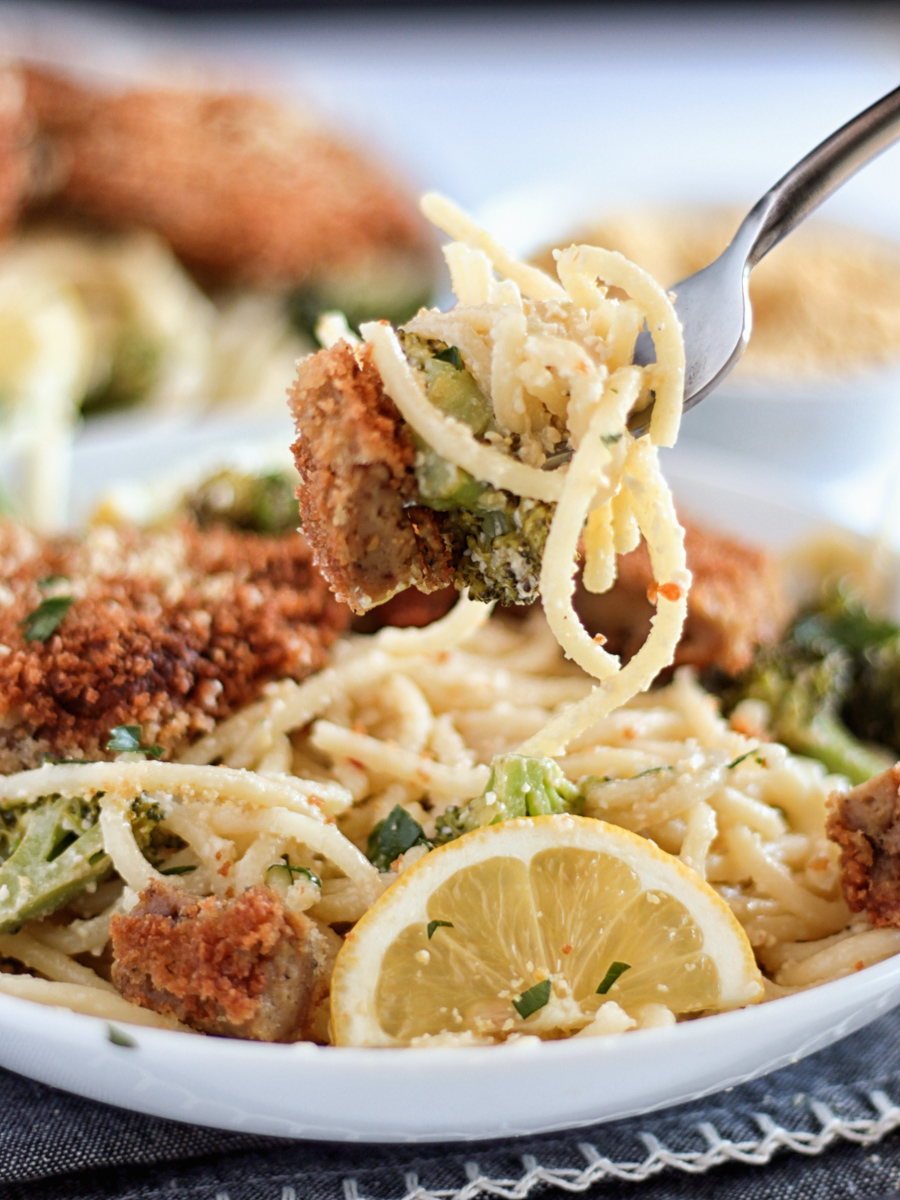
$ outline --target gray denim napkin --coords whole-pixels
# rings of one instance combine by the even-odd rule
[[[369,1146],[287,1141],[220,1132],[146,1117],[74,1097],[0,1071],[0,1200],[299,1200],[477,1200],[492,1195],[514,1200],[581,1194],[606,1198],[756,1200],[771,1196],[803,1200],[878,1196],[900,1187],[900,1108],[900,1008],[836,1046],[763,1079],[697,1102],[647,1116],[566,1133],[467,1145]]]

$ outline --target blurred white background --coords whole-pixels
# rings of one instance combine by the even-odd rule
[[[199,74],[291,94],[395,165],[416,188],[441,189],[494,224],[498,232],[521,250],[557,195],[576,193],[597,206],[640,199],[752,202],[806,151],[900,80],[900,8],[709,8],[630,6],[627,12],[615,9],[354,11],[156,17],[111,6],[0,4],[0,28],[7,49],[135,78],[156,75],[195,80]],[[900,446],[880,444],[848,473],[806,471],[798,449],[797,472],[822,504],[867,525],[884,509]],[[867,168],[821,211],[900,238],[900,146]],[[769,469],[769,488],[788,487],[790,471]],[[765,417],[779,437],[778,413]],[[693,436],[689,417],[683,435]]]

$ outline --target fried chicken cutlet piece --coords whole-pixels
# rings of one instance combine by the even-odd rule
[[[287,910],[279,894],[269,887],[253,886],[232,899],[196,898],[179,889],[154,882],[141,894],[137,905],[128,913],[113,916],[110,927],[113,957],[112,980],[124,998],[208,1034],[271,1042],[292,1042],[310,1037],[318,1009],[328,991],[334,953],[324,933],[307,916]]]
[[[32,124],[25,102],[25,88],[21,74],[15,67],[0,67],[0,238],[6,237],[13,231],[29,187],[30,175],[30,147]]]
[[[388,279],[420,299],[430,291],[436,273],[433,240],[412,199],[386,173],[293,112],[269,100],[245,94],[172,89],[104,90],[46,69],[24,68],[28,103],[38,131],[36,154],[42,165],[33,200],[47,213],[88,219],[113,229],[149,228],[166,239],[181,260],[207,282],[230,286],[253,285],[267,290],[323,285],[346,277],[359,286],[383,287]]]
[[[839,846],[843,893],[848,904],[853,912],[866,911],[875,927],[900,926],[900,763],[854,788],[846,794],[833,796],[826,827],[828,837]]]
[[[454,581],[449,549],[442,538],[436,518],[428,509],[416,506],[415,449],[410,432],[385,390],[368,348],[357,355],[346,341],[302,360],[288,398],[299,436],[292,448],[302,484],[297,493],[304,530],[314,550],[316,564],[339,599],[361,614],[411,585],[426,593],[445,588]]]
[[[103,759],[110,730],[120,724],[140,724],[144,740],[173,750],[210,730],[216,721],[259,697],[266,683],[286,676],[300,680],[326,664],[329,647],[350,616],[335,600],[313,566],[308,545],[300,533],[273,537],[231,531],[221,525],[202,531],[188,523],[167,531],[148,532],[110,526],[95,527],[83,538],[41,539],[9,520],[0,529],[0,773],[38,766],[42,755]]]
[[[674,657],[675,665],[691,665],[701,670],[715,667],[733,676],[749,665],[756,647],[777,641],[789,617],[789,608],[775,560],[764,551],[730,537],[704,529],[684,520],[686,561],[692,576],[686,623]],[[646,640],[654,610],[648,595],[654,583],[646,545],[642,543],[636,550],[619,558],[617,582],[609,592],[599,595],[589,593],[580,582],[575,596],[575,607],[590,634],[603,633],[607,650],[629,660]]]
[[[403,615],[409,611],[418,624],[445,612],[446,596],[439,591],[451,581],[469,586],[474,595],[520,605],[534,600],[545,536],[554,512],[551,505],[527,502],[456,473],[450,491],[431,496],[439,471],[429,474],[427,447],[423,450],[386,391],[372,359],[371,347],[340,342],[302,361],[289,398],[298,438],[292,448],[303,485],[297,493],[305,527],[319,566],[335,592],[358,613],[369,613],[362,628],[377,628],[382,618],[377,606],[394,595]],[[688,616],[675,661],[734,674],[749,664],[756,646],[777,640],[789,614],[775,562],[761,549],[686,524],[686,556],[694,581],[688,602]],[[575,604],[590,634],[603,634],[611,651],[629,660],[647,639],[654,610],[649,594],[654,584],[648,553],[644,545],[619,559],[617,584],[603,596],[591,594],[579,583]],[[458,410],[467,394],[463,368],[440,350]],[[401,333],[413,361],[435,357],[436,345],[421,346]],[[412,586],[435,595],[422,606],[403,602],[403,590]]]

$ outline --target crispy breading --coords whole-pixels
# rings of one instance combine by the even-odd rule
[[[12,66],[0,66],[0,238],[6,237],[13,231],[29,187],[32,124],[25,102],[25,88],[20,72]]]
[[[444,602],[412,607],[397,594],[413,585],[425,593],[448,587],[455,575],[452,539],[443,537],[440,516],[415,505],[417,491],[413,465],[416,452],[409,428],[385,391],[368,346],[354,348],[343,342],[301,361],[289,398],[298,437],[292,450],[303,484],[298,495],[305,531],[313,547],[317,563],[336,595],[360,614],[375,609],[361,628],[368,631],[379,627],[377,607],[396,594],[402,623],[426,623],[445,612]],[[690,664],[702,669],[713,666],[733,675],[749,664],[756,646],[776,641],[790,615],[776,563],[765,551],[685,523],[686,555],[693,577],[684,632],[676,653],[676,664]],[[578,584],[575,605],[590,634],[603,634],[609,650],[629,660],[646,640],[655,608],[648,596],[654,582],[645,544],[619,558],[617,583],[610,591],[598,597]],[[385,608],[387,623],[395,619]]]
[[[857,786],[844,795],[832,796],[826,827],[828,837],[840,847],[843,892],[849,906],[853,912],[866,911],[873,925],[900,927],[900,763]]]
[[[684,519],[686,560],[692,575],[686,622],[676,652],[675,665],[692,665],[700,669],[716,667],[733,676],[749,664],[756,647],[777,641],[789,617],[789,608],[777,564],[767,552],[728,536],[706,530]],[[609,592],[596,596],[578,584],[574,605],[589,632],[606,637],[605,648],[626,660],[632,657],[646,640],[655,608],[648,596],[654,582],[648,553],[643,542],[634,552],[619,557],[617,582]]]
[[[164,236],[184,263],[208,281],[277,289],[318,281],[342,272],[375,280],[383,273],[407,274],[420,281],[413,290],[428,290],[434,276],[433,238],[410,196],[386,173],[297,114],[269,100],[247,94],[158,89],[117,91],[102,89],[46,69],[26,67],[27,100],[38,127],[42,168],[34,197],[52,213],[87,218],[116,229],[145,228]]]
[[[306,916],[288,910],[277,892],[264,886],[251,887],[232,899],[196,898],[181,890],[154,882],[140,895],[139,902],[129,913],[114,915],[110,928],[113,954],[112,981],[126,1000],[174,1018],[203,1033],[271,1042],[289,1042],[309,1037],[320,1005],[328,990],[333,953],[325,934]]]
[[[151,532],[108,526],[94,528],[85,537],[42,540],[10,521],[0,525],[0,773],[38,765],[41,756],[103,758],[110,729],[119,724],[140,724],[145,740],[173,750],[211,729],[216,721],[259,697],[266,683],[285,677],[301,679],[326,664],[328,647],[348,623],[349,613],[334,601],[312,563],[308,545],[300,533],[275,537],[231,531],[221,526],[201,531],[188,523],[171,530]],[[56,629],[43,640],[26,641],[25,621],[46,599],[65,594],[74,598]]]
[[[447,587],[454,580],[449,550],[441,536],[434,513],[416,506],[415,448],[407,426],[384,388],[368,347],[357,353],[344,341],[301,361],[289,398],[298,437],[292,448],[302,483],[297,493],[305,532],[315,552],[315,561],[337,596],[361,614],[412,584],[425,593]]]

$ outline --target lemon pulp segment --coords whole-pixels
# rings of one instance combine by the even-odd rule
[[[332,983],[332,1017],[335,1040],[346,1045],[405,1045],[419,1038],[458,1033],[482,1040],[502,1040],[515,1033],[535,1033],[544,1038],[566,1037],[590,1024],[601,1005],[614,1000],[629,1016],[638,1016],[646,1004],[663,1004],[679,1016],[754,1002],[761,997],[760,978],[749,943],[724,901],[696,874],[639,836],[590,818],[546,816],[487,827],[426,855],[387,891],[348,936],[338,958]]]
[[[644,891],[635,872],[610,855],[562,846],[537,853],[528,864],[517,858],[493,858],[460,870],[433,893],[427,904],[428,921],[442,921],[429,938],[427,922],[407,926],[386,951],[376,989],[375,1008],[380,1026],[391,1037],[401,1042],[442,1029],[497,1035],[531,1027],[546,1027],[549,1016],[560,1033],[586,1025],[603,1002],[613,999],[628,1012],[650,1002],[663,1003],[683,1013],[715,1007],[720,990],[717,968],[702,949],[703,936],[683,905],[668,893]],[[523,1019],[512,1002],[539,982],[551,980],[550,1012]],[[597,994],[609,968],[615,962],[630,964],[604,994]]]

